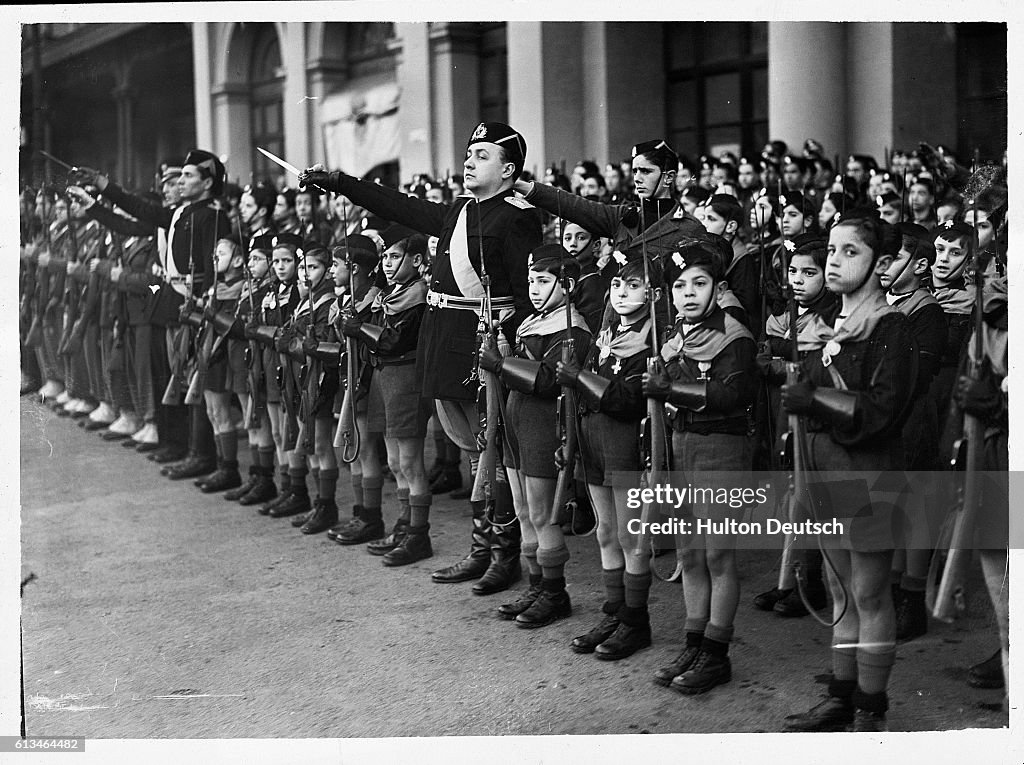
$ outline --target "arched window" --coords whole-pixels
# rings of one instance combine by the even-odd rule
[[[257,151],[255,147],[262,147],[279,156],[284,156],[283,91],[284,74],[281,64],[280,44],[273,24],[261,24],[254,38],[250,73],[251,133],[253,146],[252,165],[256,179],[277,177],[281,170]]]

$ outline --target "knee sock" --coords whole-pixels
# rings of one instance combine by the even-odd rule
[[[410,520],[411,513],[410,506],[410,490],[407,488],[397,488],[396,493],[400,508],[398,520],[403,520],[408,523]]]
[[[853,647],[832,647],[833,666],[833,678],[842,681],[856,681],[858,676],[857,650]],[[837,635],[833,639],[834,643],[848,645],[857,643],[857,636],[842,637]]]
[[[312,478],[312,482],[316,492],[317,498],[322,498],[322,495],[320,493],[320,471],[319,467],[314,467],[310,469],[310,474]]]
[[[538,545],[535,541],[534,543],[522,543],[521,548],[521,554],[526,560],[529,574],[532,583],[532,577],[537,577],[538,583],[542,575],[542,570],[540,565],[537,560]]]
[[[564,588],[564,571],[565,563],[569,560],[570,554],[568,549],[563,545],[558,548],[550,550],[546,549],[538,549],[537,554],[537,562],[541,567],[544,580],[561,580],[562,584],[562,588]]]
[[[708,619],[697,617],[687,617],[684,622],[684,630],[686,637],[686,643],[687,647],[693,647],[697,648],[701,647],[705,630],[708,625]]]
[[[383,480],[382,476],[369,477],[364,475],[362,478],[362,491],[364,500],[362,504],[364,509],[362,516],[365,520],[372,522],[381,518],[381,507]]]
[[[361,474],[351,473],[351,483],[354,499],[354,505],[361,508],[364,504],[364,495]]]
[[[430,508],[432,503],[432,495],[428,493],[423,495],[408,495],[409,523],[410,529],[421,529],[428,526]]]
[[[237,453],[238,441],[237,432],[233,430],[224,433],[218,434],[217,438],[220,443],[220,452],[226,467],[237,469],[238,463],[238,457]]]
[[[650,573],[640,574],[632,574],[626,571],[623,575],[625,605],[631,608],[637,608],[646,610],[647,606],[652,577]]]
[[[625,601],[624,567],[620,567],[615,569],[602,569],[602,578],[606,593],[606,601],[602,607],[603,612],[610,615],[614,615]]]
[[[730,642],[733,636],[734,630],[733,626],[723,627],[713,624],[709,622],[704,631],[704,636],[701,645],[701,649],[713,655],[719,656],[723,656],[727,655]]]
[[[319,471],[319,493],[320,497],[323,502],[334,503],[339,472],[337,468],[328,469],[322,468]]]
[[[309,470],[304,466],[301,467],[288,467],[288,474],[290,477],[290,488],[292,493],[300,497],[308,497],[308,491],[305,480]]]
[[[250,443],[249,445],[251,461],[251,467],[254,473],[261,474],[262,468],[260,464],[259,448],[257,444]]]
[[[887,651],[877,652],[870,652],[862,648],[857,648],[855,656],[858,688],[865,693],[870,694],[884,693],[887,686],[888,679],[895,662],[895,646]]]
[[[275,450],[273,446],[266,447],[258,446],[256,452],[257,456],[255,464],[259,466],[263,473],[269,477],[273,477],[274,460]]]

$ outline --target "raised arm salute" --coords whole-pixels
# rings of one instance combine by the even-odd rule
[[[466,190],[473,196],[458,198],[450,205],[419,200],[339,172],[328,173],[318,166],[300,174],[300,183],[339,193],[374,213],[440,239],[427,299],[429,306],[420,329],[417,371],[424,398],[436,398],[444,430],[459,447],[474,454],[478,452],[475,435],[481,428],[476,402],[478,387],[476,368],[477,328],[488,290],[491,314],[486,320],[500,324],[499,347],[508,350],[518,327],[531,310],[527,286],[528,254],[541,243],[541,224],[534,209],[513,193],[513,184],[523,170],[527,144],[520,134],[504,123],[490,122],[478,125],[468,141],[464,169]],[[434,574],[435,582],[455,582],[478,578],[490,567],[491,571],[473,590],[481,595],[504,590],[519,576],[519,543],[510,490],[503,474],[494,483],[494,531],[487,520],[481,491],[472,502],[474,518],[473,549],[464,561]],[[490,278],[488,289],[480,279],[484,273]]]

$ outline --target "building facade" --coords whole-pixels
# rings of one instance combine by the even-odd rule
[[[256,149],[259,145],[301,167],[316,161],[394,183],[421,172],[437,176],[459,172],[467,135],[480,120],[501,120],[517,126],[528,142],[527,169],[591,159],[601,162],[624,158],[635,141],[664,135],[680,153],[758,152],[768,139],[782,139],[797,151],[807,137],[821,141],[827,154],[866,153],[880,158],[891,148],[913,149],[919,141],[947,144],[964,156],[1001,157],[1006,145],[1006,24],[994,23],[658,22],[225,22],[35,25],[23,26],[22,174],[25,181],[42,171],[34,145],[75,163],[104,167],[133,185],[146,186],[160,160],[198,145],[225,157],[231,180],[280,175]]]

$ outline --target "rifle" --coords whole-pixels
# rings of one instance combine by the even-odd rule
[[[478,362],[470,377],[476,375],[480,382],[477,399],[483,394],[485,402],[485,412],[482,420],[484,439],[484,447],[479,457],[478,472],[484,493],[485,505],[493,505],[497,465],[498,433],[502,403],[500,381],[494,373],[480,367]],[[480,256],[481,282],[484,292],[477,330],[477,336],[480,350],[497,350],[497,340],[492,321],[492,306],[490,278],[486,268],[481,227],[481,212],[477,200],[478,220],[478,240]]]
[[[789,431],[788,438],[792,462],[789,478],[789,496],[788,519],[791,523],[796,521],[801,499],[807,495],[806,465],[808,456],[806,452],[807,444],[806,426],[802,417],[797,414],[789,413],[788,418]],[[789,318],[791,343],[790,358],[786,365],[786,382],[791,385],[799,382],[800,364],[797,324],[798,318],[798,309],[793,289],[788,277],[788,261],[784,246],[780,249],[784,279],[783,286],[786,293]],[[793,567],[792,554],[792,547],[795,541],[795,534],[786,534],[777,586],[780,591],[790,587],[790,571]]]
[[[65,278],[63,298],[65,308],[64,321],[57,351],[58,355],[71,355],[68,345],[70,338],[71,332],[77,319],[80,299],[82,295],[82,290],[74,287],[71,280]],[[79,253],[77,233],[71,214],[71,196],[65,194],[65,202],[67,209],[67,239],[69,246],[68,263],[79,264]]]
[[[194,365],[184,402],[189,405],[197,405],[203,403],[203,393],[209,366],[213,358],[214,344],[214,333],[212,323],[207,317],[207,311],[190,311],[189,321],[198,327],[195,342]],[[216,246],[210,254],[213,282],[209,292],[210,304],[217,299],[218,276]],[[194,240],[195,223],[194,216],[190,228],[190,259],[194,282],[195,261],[191,244]],[[220,231],[219,223],[220,209],[216,211],[217,220],[216,231]],[[190,290],[194,298],[194,285]]]
[[[958,491],[957,502],[947,523],[952,522],[952,530],[941,579],[937,590],[934,594],[929,586],[928,599],[934,618],[949,623],[966,608],[964,595],[968,571],[973,554],[972,543],[976,517],[982,495],[981,476],[984,448],[984,421],[964,411],[962,437],[953,446],[952,467],[963,466],[964,480]],[[973,381],[981,378],[984,366],[984,340],[983,293],[985,264],[979,251],[977,228],[977,210],[975,207],[972,246],[975,256],[975,301],[973,317],[973,358],[969,360],[968,372]],[[935,551],[929,573],[929,582],[934,582],[933,573],[938,564],[939,551]],[[977,149],[975,162],[977,167]]]
[[[550,514],[550,525],[559,525],[565,520],[563,511],[567,506],[571,509],[575,507],[574,478],[578,447],[577,402],[574,386],[563,386],[557,401],[558,423],[560,434],[560,447],[565,463],[558,473],[553,502]],[[560,276],[565,294],[566,335],[562,342],[561,353],[561,362],[567,365],[572,363],[575,355],[575,342],[572,336],[571,303],[569,297],[569,286],[563,262],[560,269]]]
[[[38,263],[39,253],[38,249],[36,255],[35,285],[31,308],[33,317],[26,335],[25,341],[26,347],[39,348],[43,345],[42,321],[48,304],[50,287],[49,270],[45,267],[40,267]],[[51,248],[51,239],[50,222],[46,220],[44,213],[44,218],[41,222],[43,245],[43,251],[49,253]]]
[[[644,468],[641,478],[642,488],[654,488],[664,481],[664,474],[667,469],[668,441],[664,404],[658,399],[647,397],[647,412],[641,423],[640,452]],[[661,371],[655,302],[655,288],[651,282],[650,267],[644,234],[646,230],[644,208],[644,201],[641,197],[639,201],[641,247],[651,327],[651,355],[648,361],[647,372],[654,375]],[[653,502],[644,502],[641,511],[641,532],[637,537],[636,556],[651,555],[652,541],[648,531],[653,511]]]
[[[78,352],[82,345],[87,325],[96,317],[102,297],[101,274],[98,269],[94,269],[88,276],[88,280],[82,290],[78,303],[79,308],[77,318],[71,329],[66,346],[66,352],[73,355]],[[123,314],[126,312],[123,305],[114,320],[114,345],[119,351],[123,346]],[[113,240],[114,232],[108,232],[108,237]],[[88,261],[88,257],[82,257],[83,263]],[[120,253],[120,242],[118,248]],[[83,255],[88,256],[88,252]]]
[[[319,360],[314,357],[305,356],[299,369],[298,382],[301,387],[299,416],[302,421],[304,438],[302,446],[309,453],[313,453],[315,446],[315,421],[312,411],[319,396],[319,387],[321,372]],[[314,319],[314,302],[313,298],[314,288],[307,274],[306,282],[308,294],[308,317],[307,322],[309,338],[316,340],[316,331]],[[297,344],[301,350],[302,343],[297,337],[292,340],[292,345]]]
[[[361,446],[361,440],[356,413],[356,404],[359,391],[357,347],[355,338],[344,337],[346,373],[344,384],[344,394],[337,428],[333,444],[335,448],[341,448],[341,460],[346,464],[350,464],[358,458]],[[355,310],[355,293],[353,287],[352,259],[347,236],[347,202],[342,196],[342,235],[345,252],[346,267],[349,275],[349,289],[350,303],[344,316],[354,315]]]
[[[186,377],[186,365],[188,358],[190,342],[188,329],[183,328],[176,336],[176,347],[170,349],[171,363],[170,377],[162,401],[164,405],[178,405],[180,401],[182,388],[188,388]],[[189,228],[190,234],[189,258],[190,262],[190,276],[188,284],[188,294],[179,314],[183,319],[182,323],[187,325],[198,326],[202,320],[197,318],[198,313],[194,309],[195,260],[194,255],[194,220]]]

